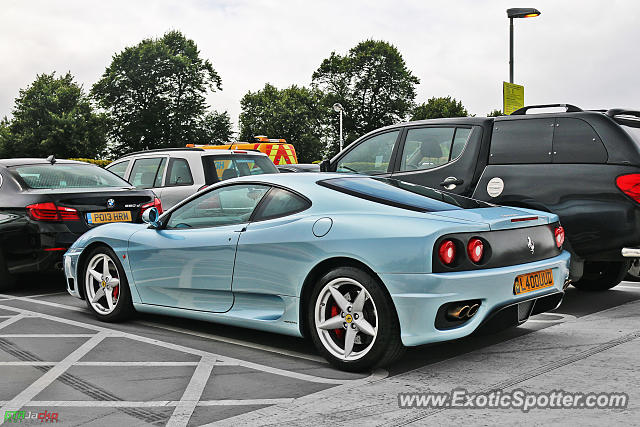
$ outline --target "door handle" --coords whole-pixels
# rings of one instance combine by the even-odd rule
[[[464,184],[464,180],[456,178],[457,177],[447,177],[447,178],[443,180],[440,184],[440,186],[444,187],[445,189],[450,190],[454,189],[456,186]]]

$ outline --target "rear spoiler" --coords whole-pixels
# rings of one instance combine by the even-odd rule
[[[621,124],[633,127],[640,128],[640,111],[622,109],[616,108],[618,109],[610,109],[604,114],[613,119],[617,122]]]

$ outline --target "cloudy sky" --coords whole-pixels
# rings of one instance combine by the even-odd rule
[[[640,56],[637,51],[640,40],[640,0],[558,0],[494,1],[373,0],[305,1],[281,0],[266,1],[180,0],[136,1],[50,0],[4,0],[0,14],[0,56],[3,60],[0,76],[0,116],[9,115],[19,89],[28,85],[40,73],[70,71],[87,90],[101,75],[115,53],[148,37],[159,37],[168,30],[177,29],[196,41],[204,57],[210,59],[222,78],[223,91],[209,95],[209,102],[216,110],[228,110],[236,124],[240,110],[239,101],[244,93],[260,89],[268,82],[279,87],[309,84],[313,72],[331,51],[343,53],[360,41],[370,38],[388,41],[397,46],[414,74],[420,78],[417,101],[422,102],[433,96],[452,96],[462,101],[471,113],[485,115],[495,108],[501,108],[501,83],[508,78],[508,22],[505,11],[508,7],[536,7],[543,13],[539,18],[515,20],[515,82],[525,85],[526,104],[563,102],[575,104],[584,108],[640,107]]]

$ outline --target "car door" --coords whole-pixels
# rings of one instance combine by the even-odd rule
[[[135,286],[143,303],[186,309],[215,312],[223,312],[229,310],[233,304],[231,285],[237,245],[240,234],[244,231],[256,206],[269,189],[267,185],[237,184],[217,188],[187,202],[163,218],[161,227],[144,229],[131,236],[129,246],[129,261]]]
[[[479,151],[482,131],[479,126],[467,126],[443,125],[441,126],[428,126],[408,127],[404,133],[403,137],[398,149],[397,159],[392,177],[404,181],[465,195],[469,195],[473,192],[472,183]]]
[[[187,159],[172,156],[169,160],[165,179],[160,198],[164,209],[169,209],[184,199],[192,195],[205,183],[201,178],[199,185],[196,181],[194,174]]]
[[[332,162],[331,170],[338,172],[351,173],[356,173],[369,175],[386,176],[391,173],[392,163],[395,153],[394,149],[399,139],[402,130],[398,128],[388,131],[378,133],[356,143],[353,147],[349,147],[340,157]]]

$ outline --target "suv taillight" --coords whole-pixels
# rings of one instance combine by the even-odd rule
[[[140,215],[141,216],[144,211],[149,208],[154,207],[157,209],[159,214],[162,214],[163,211],[161,202],[159,198],[155,197],[153,201],[148,203],[141,206]]]
[[[637,202],[640,203],[640,174],[630,174],[628,175],[624,175],[617,177],[616,182],[617,187],[623,192]]]
[[[54,222],[71,221],[78,221],[79,219],[78,211],[73,208],[58,206],[51,202],[47,202],[43,203],[39,203],[26,206],[27,211],[31,219],[38,221]]]

